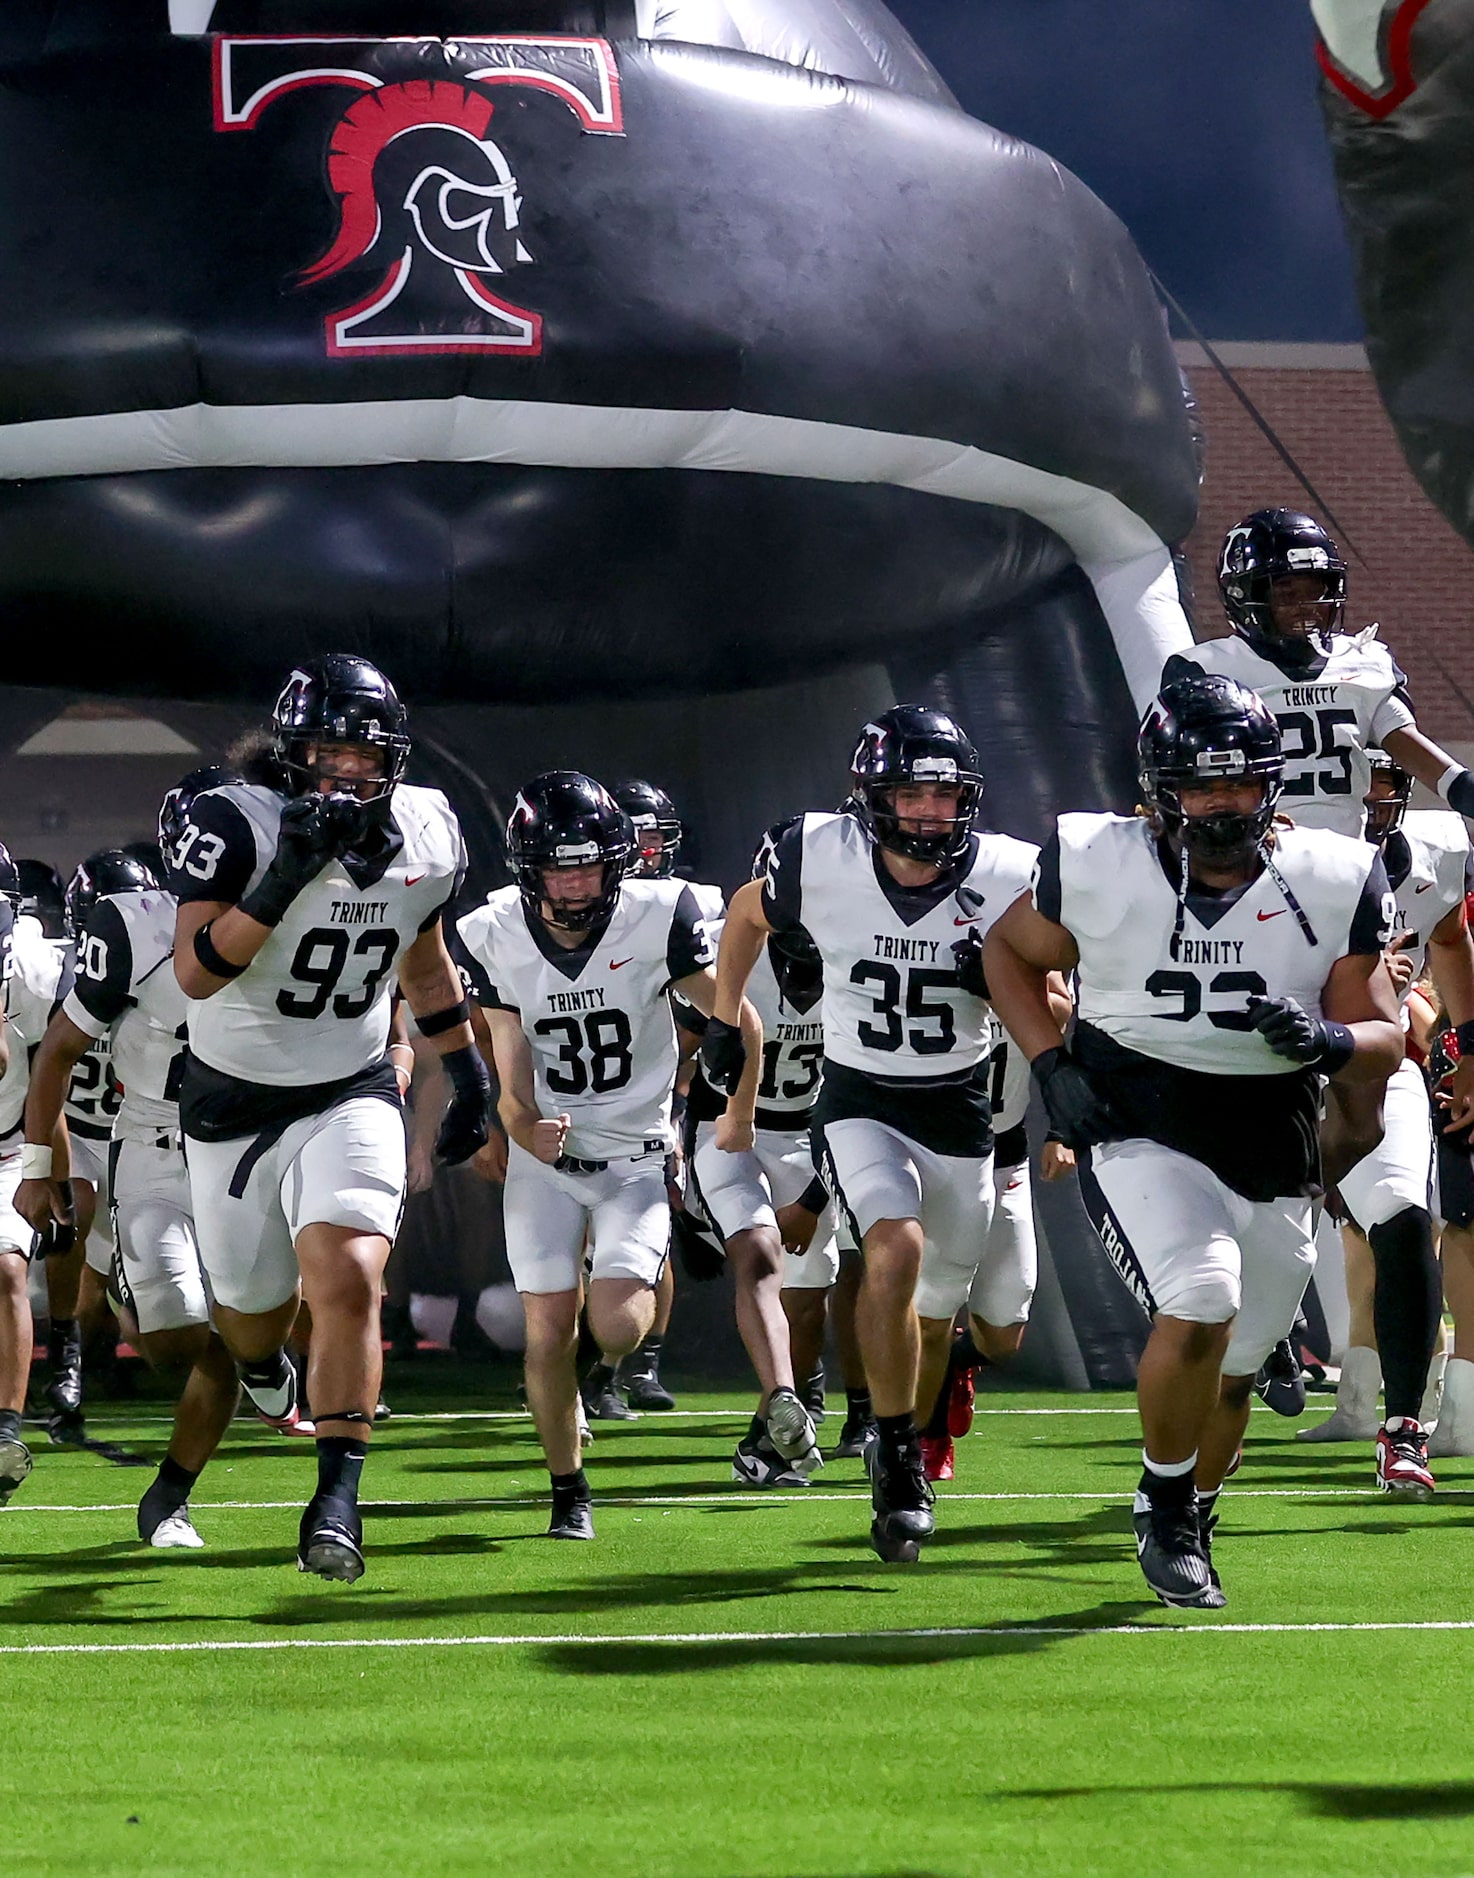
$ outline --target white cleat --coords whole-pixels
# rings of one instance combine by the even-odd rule
[[[811,1415],[793,1390],[780,1388],[773,1391],[768,1403],[766,1426],[768,1438],[783,1460],[799,1475],[807,1480],[823,1466]]]
[[[1445,1368],[1439,1416],[1428,1445],[1428,1453],[1431,1458],[1458,1458],[1474,1456],[1474,1362],[1458,1357],[1450,1357]]]
[[[192,1523],[187,1503],[162,1520],[149,1537],[148,1543],[151,1547],[161,1549],[202,1549],[205,1543]]]
[[[1344,1353],[1334,1412],[1323,1420],[1295,1431],[1298,1441],[1375,1441],[1381,1420],[1377,1403],[1382,1381],[1380,1358],[1375,1350],[1353,1345]]]

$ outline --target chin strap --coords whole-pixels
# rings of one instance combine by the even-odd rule
[[[1181,941],[1185,924],[1190,875],[1190,855],[1184,832],[1179,838],[1180,865],[1174,924],[1169,946],[1169,956],[1175,962],[1179,960]]]
[[[1266,869],[1277,886],[1310,946],[1318,947],[1318,939],[1308,917],[1273,860],[1268,834],[1259,843],[1258,852],[1264,863]]]

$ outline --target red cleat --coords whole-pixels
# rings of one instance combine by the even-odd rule
[[[924,1472],[928,1480],[951,1480],[954,1476],[954,1450],[952,1438],[921,1435],[920,1440]]]
[[[316,1428],[313,1422],[302,1417],[298,1407],[294,1402],[287,1417],[271,1417],[257,1410],[257,1417],[266,1426],[283,1435],[316,1438]]]
[[[1224,1478],[1226,1480],[1236,1475],[1242,1465],[1244,1452],[1241,1444],[1236,1451],[1225,1471]]]
[[[1399,1427],[1395,1432],[1385,1423],[1378,1431],[1376,1451],[1376,1479],[1380,1489],[1403,1498],[1422,1500],[1431,1497],[1435,1490],[1435,1482],[1428,1465],[1428,1433],[1413,1418],[1401,1418]]]
[[[976,1391],[972,1366],[955,1367],[950,1374],[947,1414],[948,1433],[954,1440],[963,1438],[970,1432],[973,1422]]]

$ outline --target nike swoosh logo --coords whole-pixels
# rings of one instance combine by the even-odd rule
[[[426,877],[425,873],[415,876],[407,876],[404,884],[408,887],[415,885]]]
[[[1415,886],[1415,893],[1420,894],[1431,889],[1433,882],[1427,882]]]
[[[971,926],[975,924],[980,915],[976,914],[970,917],[966,917],[962,918],[954,917],[954,926],[960,927],[967,926]]]
[[[632,961],[633,955],[621,961],[610,961],[609,969],[612,971],[617,971]]]
[[[1273,912],[1266,912],[1261,910],[1256,913],[1256,919],[1261,922],[1266,921],[1281,916],[1286,909],[1283,908]]]

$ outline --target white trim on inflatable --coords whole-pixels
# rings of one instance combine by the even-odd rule
[[[200,36],[208,31],[216,0],[169,0],[169,22],[171,33],[177,36]]]
[[[335,467],[426,461],[503,463],[591,469],[697,469],[891,485],[964,501],[1017,509],[1054,530],[1073,551],[1095,587],[1138,709],[1151,702],[1165,657],[1192,642],[1167,549],[1149,525],[1110,492],[969,446],[940,440],[739,410],[683,411],[462,398],[257,406],[197,404],[168,409],[37,420],[0,426],[0,478],[32,479],[207,467]]]

